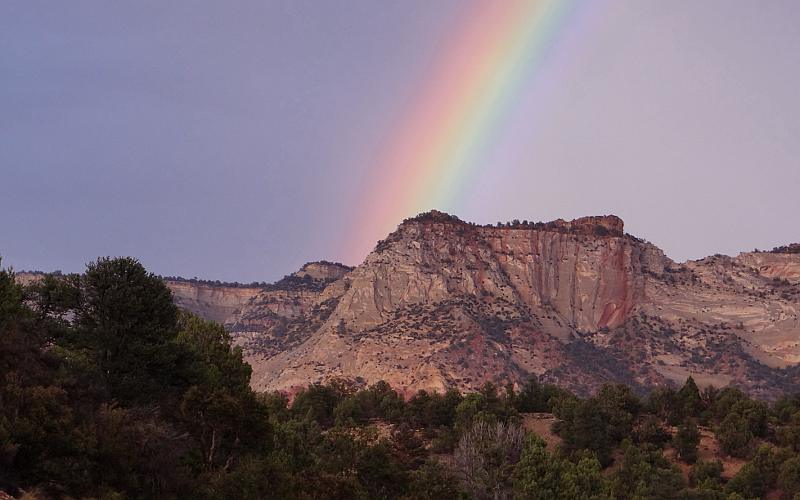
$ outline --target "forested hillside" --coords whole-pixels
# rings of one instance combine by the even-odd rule
[[[295,394],[255,393],[250,387],[250,369],[222,327],[177,309],[164,282],[132,258],[98,259],[81,275],[47,276],[23,288],[10,270],[0,270],[0,494],[31,499],[68,498],[195,498],[206,499],[261,498],[546,499],[619,498],[721,499],[768,498],[800,499],[800,395],[787,395],[770,404],[751,398],[735,388],[699,389],[691,377],[680,390],[658,389],[643,398],[624,385],[605,385],[592,397],[580,398],[566,390],[532,380],[522,385],[484,385],[480,391],[464,394],[452,389],[443,393],[419,391],[407,400],[383,381],[367,386],[357,380],[336,379],[324,385],[312,385]]]

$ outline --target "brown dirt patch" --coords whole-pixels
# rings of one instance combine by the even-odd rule
[[[552,452],[561,444],[562,439],[552,431],[552,425],[558,420],[553,414],[547,413],[528,413],[522,415],[522,426],[526,431],[534,433],[545,441],[548,450]]]

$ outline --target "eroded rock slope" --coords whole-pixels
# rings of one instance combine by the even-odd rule
[[[403,390],[475,389],[489,380],[499,383],[523,381],[532,375],[587,393],[606,381],[620,381],[643,388],[683,381],[690,373],[705,384],[735,384],[766,397],[797,384],[800,358],[800,253],[744,253],[737,257],[715,256],[681,265],[670,260],[656,246],[624,233],[623,221],[612,215],[546,223],[514,223],[497,227],[474,225],[436,211],[405,221],[356,268],[318,262],[258,292],[225,321],[254,367],[253,386],[260,390],[287,390],[339,376],[370,383],[382,379]]]

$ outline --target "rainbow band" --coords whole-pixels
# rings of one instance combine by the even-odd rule
[[[360,260],[379,237],[386,235],[400,220],[432,208],[446,209],[454,203],[480,163],[480,158],[497,138],[497,130],[513,105],[519,101],[522,89],[537,71],[576,0],[479,0],[462,19],[440,55],[436,67],[409,111],[392,134],[365,191],[366,201],[349,235],[345,254],[348,259]]]

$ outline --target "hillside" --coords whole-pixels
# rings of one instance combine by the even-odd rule
[[[315,264],[315,279],[301,279],[302,270],[254,295],[224,320],[254,368],[253,385],[258,390],[278,389],[287,390],[339,376],[372,383],[382,379],[409,393],[421,389],[476,389],[486,381],[521,383],[532,375],[586,394],[608,380],[622,382],[641,388],[678,383],[693,375],[701,385],[738,385],[759,396],[769,397],[797,382],[800,359],[800,255],[789,251],[743,253],[736,257],[716,256],[679,265],[650,243],[624,233],[623,221],[614,216],[588,217],[570,221],[479,226],[437,211],[405,221],[356,268]]]

